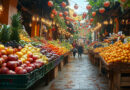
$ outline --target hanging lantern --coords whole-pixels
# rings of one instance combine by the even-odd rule
[[[66,21],[67,24],[69,24],[69,21]]]
[[[53,2],[52,1],[48,1],[48,6],[51,7],[53,6]]]
[[[127,1],[125,0],[121,0],[122,3],[123,1],[123,3]]]
[[[76,3],[74,6],[75,9],[78,9],[78,5]]]
[[[73,17],[76,17],[78,15],[75,13],[74,12]]]
[[[90,22],[93,22],[94,19],[92,18],[90,18]]]
[[[88,13],[84,12],[82,18],[83,16],[83,20],[87,15],[87,14]]]
[[[105,1],[104,3],[104,7],[109,7],[110,3],[109,1]]]
[[[55,11],[54,15],[57,15],[57,11]]]
[[[88,28],[88,25],[86,25],[86,28]]]
[[[101,14],[105,12],[105,9],[104,8],[100,8],[99,11]]]
[[[86,8],[87,9],[89,10],[93,7],[91,5],[87,5]]]
[[[55,26],[54,28],[53,26],[52,31],[56,31]]]
[[[61,5],[63,8],[66,7],[66,3],[64,2],[62,2]]]
[[[54,14],[51,14],[50,17],[53,18],[54,18]]]
[[[66,15],[67,17],[68,13],[67,10],[66,12],[65,10],[64,15]]]
[[[62,11],[61,13],[60,11],[59,16],[62,17],[63,15]]]
[[[56,10],[54,9],[53,8],[52,13],[55,14]]]
[[[92,13],[93,18],[96,14],[96,12],[92,12]]]
[[[69,20],[69,17],[67,16],[64,18],[67,20]]]
[[[88,20],[85,21],[88,22]]]
[[[82,26],[82,24],[79,25]]]

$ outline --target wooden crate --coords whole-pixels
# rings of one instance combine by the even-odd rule
[[[115,63],[111,63],[109,64],[104,61],[103,58],[100,57],[99,71],[101,75],[102,71],[102,70],[104,67],[107,72],[107,76],[109,81],[109,90],[130,90],[130,64],[128,63],[123,63],[119,62]]]

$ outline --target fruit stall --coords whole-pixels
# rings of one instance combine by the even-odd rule
[[[116,90],[114,89],[120,90],[122,88],[129,87],[130,85],[130,44],[129,42],[124,44],[124,43],[120,42],[122,41],[118,41],[113,44],[108,45],[110,46],[104,47],[99,47],[94,49],[88,50],[89,57],[93,64],[97,66],[99,69],[99,71],[100,75],[104,75],[108,78],[109,82],[109,86],[110,90]]]
[[[21,89],[22,90],[30,88],[33,85],[39,80],[42,78],[45,78],[45,82],[47,83],[52,79],[56,77],[58,73],[58,70],[62,70],[63,66],[67,63],[68,63],[70,53],[71,55],[72,46],[69,42],[56,40],[51,40],[53,41],[46,40],[42,37],[35,37],[31,38],[23,28],[21,28],[22,24],[21,23],[21,17],[19,13],[17,14],[12,16],[12,21],[11,25],[1,25],[0,38],[0,83],[0,90],[3,89],[10,90],[17,90]]]

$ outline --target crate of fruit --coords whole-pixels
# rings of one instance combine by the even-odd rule
[[[26,74],[16,75],[6,75],[8,74],[4,75],[6,74],[1,74],[0,77],[0,89],[4,89],[11,90],[19,89],[23,90],[28,88],[32,85],[34,84],[37,79],[36,74],[37,76],[36,71],[37,73],[37,69],[31,72]]]

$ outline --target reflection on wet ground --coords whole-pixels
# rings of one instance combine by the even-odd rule
[[[35,90],[108,90],[108,83],[105,77],[101,76],[99,76],[98,69],[97,67],[93,66],[88,58],[88,56],[87,55],[83,55],[80,59],[77,57],[74,59],[73,57],[69,58],[71,59],[69,63],[63,67],[62,71],[60,73],[59,71],[58,77],[51,82],[50,83],[48,86],[42,86],[42,84],[38,86],[37,87]]]

